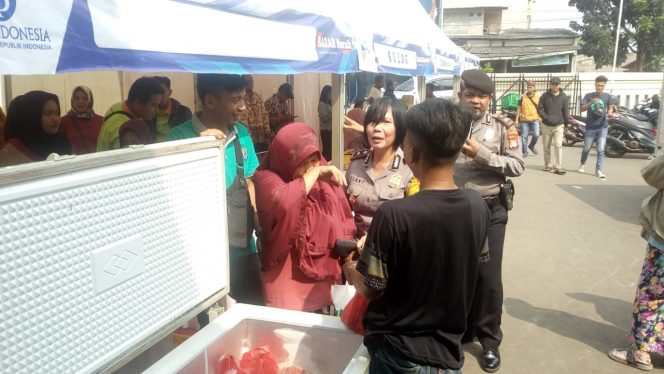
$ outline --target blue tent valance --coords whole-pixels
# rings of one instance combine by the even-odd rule
[[[430,19],[417,0],[292,0],[287,2],[264,0],[57,0],[47,2],[34,0],[6,0],[0,11],[0,74],[48,74],[77,71],[104,70],[207,72],[275,74],[292,74],[306,72],[325,72],[342,73],[362,71],[381,72],[405,75],[459,74],[465,68],[478,66],[480,60],[452,43]]]

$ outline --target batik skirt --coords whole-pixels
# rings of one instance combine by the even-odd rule
[[[632,319],[631,333],[630,340],[634,349],[649,352],[664,352],[664,251],[648,244],[646,257],[643,266],[636,294]]]

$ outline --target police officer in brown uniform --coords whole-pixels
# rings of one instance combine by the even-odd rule
[[[374,215],[379,206],[385,201],[404,197],[414,174],[404,162],[401,148],[406,131],[404,120],[406,110],[398,100],[386,97],[377,100],[369,108],[365,116],[364,125],[364,142],[369,145],[370,149],[358,151],[353,154],[350,164],[346,172],[347,189],[350,205],[355,214],[355,219],[359,238],[358,249],[362,249],[364,242],[364,238]]]
[[[346,179],[348,183],[348,193],[352,203],[352,207],[355,214],[357,226],[362,232],[362,234],[366,234],[374,214],[382,202],[389,200],[405,197],[406,191],[413,176],[412,172],[404,162],[402,150],[398,148],[395,153],[387,170],[376,176],[373,172],[373,152],[369,150],[358,151],[353,154],[351,163],[346,173]]]
[[[480,264],[473,305],[468,318],[468,328],[464,341],[476,336],[483,347],[483,356],[480,364],[486,372],[496,372],[500,366],[500,357],[498,349],[502,339],[501,320],[503,297],[501,270],[504,239],[508,217],[505,199],[501,187],[506,181],[506,177],[517,177],[524,172],[525,165],[521,155],[521,146],[519,134],[510,119],[489,114],[488,110],[489,104],[494,93],[494,84],[486,73],[476,69],[465,71],[461,76],[460,103],[473,107],[475,115],[468,138],[455,165],[455,182],[459,187],[475,189],[481,193],[491,212],[491,218],[488,234],[489,261]]]

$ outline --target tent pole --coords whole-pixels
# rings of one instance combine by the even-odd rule
[[[418,104],[422,102],[426,99],[426,78],[422,76],[418,76],[417,78],[416,76],[417,86],[417,93],[418,97],[416,98],[415,103]]]
[[[453,90],[452,99],[455,103],[459,103],[458,95],[460,91],[460,84],[461,82],[460,75],[454,75],[453,78]]]
[[[343,138],[343,118],[345,114],[345,110],[344,106],[346,93],[345,92],[345,86],[346,78],[345,74],[332,74],[332,147],[332,164],[343,170],[344,143]]]

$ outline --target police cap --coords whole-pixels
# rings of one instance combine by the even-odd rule
[[[482,92],[492,94],[495,92],[495,87],[493,82],[489,76],[481,70],[475,69],[466,70],[461,74],[461,79],[465,87],[472,88],[476,89]]]

